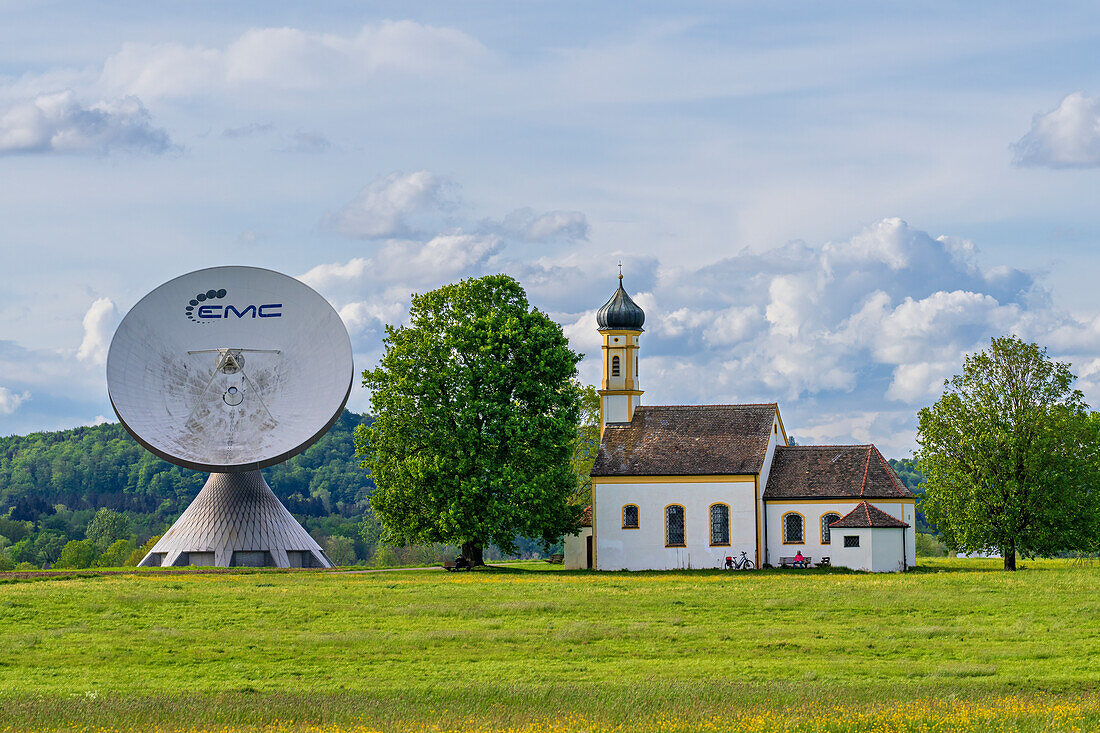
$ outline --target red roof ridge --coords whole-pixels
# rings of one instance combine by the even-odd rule
[[[868,444],[867,451],[867,458],[860,490],[860,496],[864,496],[866,487],[868,473],[870,462],[872,446]]]
[[[844,528],[858,528],[862,527],[873,528],[909,528],[910,525],[887,513],[865,500],[859,503],[853,510],[839,520],[830,523],[829,527]],[[862,512],[863,517],[858,516]]]
[[[788,445],[781,445],[776,447],[784,448],[805,449],[828,449],[851,448],[858,448],[862,449],[867,448],[872,444],[816,444],[812,445],[796,445],[792,446]]]
[[[903,495],[910,492],[901,486],[895,472],[878,449],[873,446],[875,451],[887,472],[892,484],[898,489],[899,493]]]

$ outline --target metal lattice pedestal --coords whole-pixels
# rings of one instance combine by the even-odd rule
[[[195,499],[140,563],[144,567],[195,565],[225,567],[237,566],[308,567],[328,568],[334,566],[322,549],[279,501],[259,471],[233,473],[212,473]]]

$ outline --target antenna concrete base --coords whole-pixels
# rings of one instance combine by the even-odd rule
[[[279,501],[259,471],[234,473],[212,473],[195,499],[140,563],[144,567],[162,567],[191,565],[225,567],[301,567],[328,568],[334,566],[321,548]]]

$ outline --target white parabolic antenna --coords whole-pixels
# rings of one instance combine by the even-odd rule
[[[279,502],[258,471],[286,460],[317,441],[339,417],[350,394],[354,372],[350,339],[339,315],[323,297],[293,277],[261,268],[230,266],[198,270],[171,280],[150,292],[125,315],[112,340],[107,361],[108,392],[121,423],[143,446],[161,458],[187,468],[212,473],[196,499],[144,559],[141,565],[272,565],[282,567],[332,566],[324,552]]]

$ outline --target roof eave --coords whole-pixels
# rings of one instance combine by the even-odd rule
[[[598,473],[590,472],[590,477],[595,478],[615,477],[628,478],[651,478],[674,477],[701,477],[724,476],[739,476],[750,477],[759,476],[760,472],[736,472],[708,473],[647,473],[643,474],[639,473]]]
[[[817,500],[854,501],[858,503],[864,501],[872,501],[916,499],[913,495],[906,496],[892,495],[877,496],[861,495],[808,495],[778,496],[765,494],[762,498],[763,501],[784,501]]]

